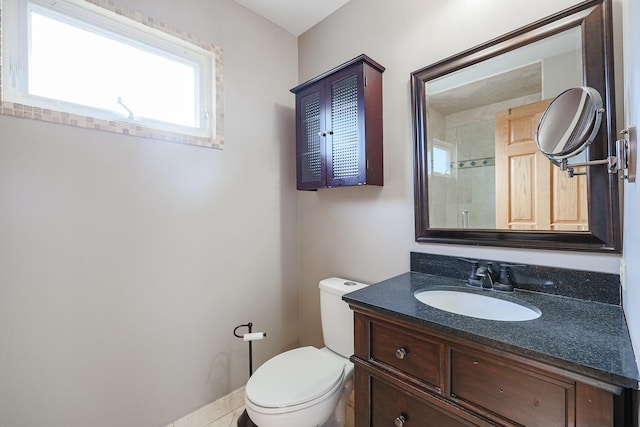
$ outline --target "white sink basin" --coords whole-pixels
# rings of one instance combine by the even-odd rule
[[[435,289],[429,290],[418,291],[414,294],[416,299],[429,306],[442,310],[461,315],[488,320],[509,321],[523,321],[536,319],[542,315],[541,311],[537,308],[531,305],[526,305],[464,290],[450,290]]]

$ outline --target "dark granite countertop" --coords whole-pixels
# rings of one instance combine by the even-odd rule
[[[511,322],[486,320],[454,314],[427,306],[413,297],[416,291],[432,287],[451,286],[469,289],[464,280],[414,272],[409,272],[345,295],[343,299],[350,304],[428,327],[435,330],[520,355],[621,387],[638,389],[640,379],[622,306],[535,292],[517,290],[512,293],[477,290],[483,294],[509,300],[517,299],[534,305],[542,311],[542,315],[534,320]]]

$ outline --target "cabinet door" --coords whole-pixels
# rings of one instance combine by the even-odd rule
[[[325,123],[324,98],[324,86],[321,82],[297,94],[296,99],[296,104],[297,166],[297,189],[302,190],[313,190],[326,186],[326,174],[325,139],[324,134],[326,127]]]
[[[326,136],[327,146],[327,187],[362,184],[366,182],[365,134],[364,105],[364,84],[362,75],[363,65],[356,65],[337,73],[326,80],[325,95],[327,110],[326,118],[327,122]]]

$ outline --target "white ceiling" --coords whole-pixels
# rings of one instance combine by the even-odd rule
[[[259,14],[296,36],[298,36],[319,22],[350,0],[235,0],[239,3]]]

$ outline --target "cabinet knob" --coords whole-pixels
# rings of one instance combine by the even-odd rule
[[[329,135],[333,135],[334,132],[332,130],[328,130],[330,131],[327,131],[328,136]]]
[[[320,137],[322,137],[326,136],[326,132],[322,132],[322,131],[318,133],[319,138]]]
[[[407,354],[407,352],[405,348],[398,348],[395,353],[396,358],[402,360]]]
[[[403,415],[399,415],[394,421],[396,427],[403,427],[405,423],[406,420],[404,416]]]

